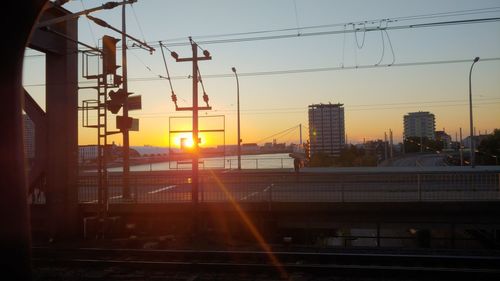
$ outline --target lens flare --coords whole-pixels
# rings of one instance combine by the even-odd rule
[[[288,274],[283,267],[281,263],[271,250],[271,248],[250,218],[241,207],[239,204],[222,182],[212,170],[209,171],[215,180],[217,185],[224,193],[246,226],[258,243],[259,245],[268,256],[271,262],[276,268],[279,272],[282,278],[288,279]]]

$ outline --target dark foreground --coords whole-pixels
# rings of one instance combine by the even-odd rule
[[[256,251],[169,250],[93,248],[72,248],[51,246],[34,248],[35,280],[496,280],[500,275],[500,256],[498,252],[484,252],[436,251],[432,253],[428,251],[378,250],[378,251],[364,249],[317,251],[274,251],[270,252]]]

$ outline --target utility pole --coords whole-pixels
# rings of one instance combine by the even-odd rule
[[[392,129],[389,129],[390,135],[389,139],[390,143],[389,144],[390,157],[392,160],[393,156],[393,134]]]
[[[384,132],[384,153],[385,159],[383,160],[387,160],[388,158],[387,140],[387,134],[388,133]]]
[[[192,56],[193,61],[192,66],[193,78],[192,82],[193,92],[192,103],[193,107],[192,110],[193,114],[192,123],[192,134],[193,144],[192,171],[193,175],[192,198],[192,202],[196,205],[198,202],[199,176],[198,177],[199,169],[199,158],[198,151],[199,153],[198,122],[198,67],[197,46],[195,42],[191,42],[192,50]]]
[[[299,140],[299,147],[302,147],[302,124],[299,124],[299,133],[300,131]]]
[[[232,67],[232,70],[235,75],[237,84],[237,158],[238,170],[241,170],[241,144],[240,125],[240,117],[239,88],[239,81],[236,69],[235,67]]]
[[[460,165],[463,166],[463,144],[462,133],[462,129],[461,126],[459,131],[460,135],[460,146],[459,150],[460,156]]]
[[[178,62],[192,62],[192,86],[193,88],[192,107],[176,107],[176,111],[192,111],[192,137],[193,141],[192,164],[192,202],[196,207],[198,203],[199,175],[199,141],[198,134],[199,130],[198,125],[198,114],[199,110],[211,110],[211,108],[208,104],[208,96],[204,98],[207,105],[206,107],[198,107],[198,73],[199,75],[198,66],[198,61],[208,60],[212,59],[209,52],[206,50],[203,51],[204,57],[198,57],[198,50],[199,46],[191,38],[189,38],[192,49],[192,58],[179,58],[177,53],[173,52],[171,54],[176,60]]]
[[[122,130],[123,136],[123,145],[122,149],[123,157],[123,199],[130,199],[130,189],[129,185],[130,169],[129,154],[130,156],[129,147],[129,128],[125,126]],[[122,83],[123,91],[128,94],[128,88],[127,65],[127,60],[126,27],[126,0],[123,0],[122,11],[122,73],[123,85]],[[128,97],[123,104],[123,115],[124,119],[128,119]]]
[[[171,56],[178,62],[192,62],[192,85],[193,89],[192,98],[192,107],[178,107],[176,103],[176,111],[192,111],[192,139],[193,143],[192,160],[192,181],[191,185],[192,187],[191,191],[192,207],[192,238],[196,238],[199,234],[199,212],[198,208],[199,198],[199,141],[198,132],[199,134],[198,120],[199,110],[212,110],[208,103],[208,97],[204,91],[203,98],[207,106],[198,107],[198,88],[199,76],[198,61],[208,60],[212,59],[209,52],[207,50],[203,50],[203,57],[198,57],[198,50],[199,46],[189,37],[190,42],[192,49],[192,58],[180,58],[176,52],[171,52]],[[174,94],[173,95],[174,102],[176,102],[176,98]]]

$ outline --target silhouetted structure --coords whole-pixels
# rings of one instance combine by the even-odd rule
[[[443,144],[443,148],[447,149],[450,148],[451,148],[452,140],[451,136],[449,135],[443,130],[444,131],[436,131],[435,134],[435,139]]]
[[[308,114],[309,118],[309,127],[310,151],[311,155],[321,152],[330,156],[339,156],[341,150],[345,144],[344,107],[343,109],[343,104],[330,104],[314,104],[309,106]]]
[[[433,113],[420,111],[418,112],[411,112],[404,116],[404,138],[411,137],[427,137],[428,139],[435,140],[435,117]]]

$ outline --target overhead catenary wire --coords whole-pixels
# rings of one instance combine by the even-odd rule
[[[362,22],[373,23],[377,23],[383,20],[389,20],[393,22],[399,22],[403,21],[424,19],[435,18],[443,18],[448,17],[469,15],[478,14],[491,13],[500,11],[500,7],[489,7],[487,8],[471,9],[437,13],[415,15],[409,16],[404,16],[391,18],[375,19],[360,21],[355,22],[358,23]],[[261,34],[291,31],[296,31],[296,27],[291,28],[272,29],[244,32],[218,34],[207,35],[191,36],[194,38],[200,39],[215,38],[236,36]],[[315,29],[334,27],[341,27],[341,26],[353,23],[352,21],[347,23],[338,23],[318,25],[306,26],[302,26],[300,30]],[[166,40],[161,41],[166,41],[173,42],[181,40],[185,40],[185,37],[181,37],[177,38],[173,38]]]
[[[458,59],[456,60],[441,60],[418,62],[396,63],[392,64],[368,65],[359,65],[339,67],[302,68],[298,69],[251,72],[239,73],[238,76],[253,77],[259,76],[280,75],[321,72],[336,71],[347,70],[368,69],[372,69],[388,67],[404,67],[417,66],[436,65],[460,63],[468,63],[472,59]],[[226,74],[212,74],[204,75],[205,79],[216,78],[229,78],[235,75],[227,72]],[[147,78],[135,78],[131,81],[145,81],[158,80],[158,78],[149,77]],[[481,62],[490,61],[500,61],[500,57],[494,57],[490,58],[481,58]],[[182,79],[190,79],[190,76],[175,76],[170,78],[173,80]]]
[[[393,26],[389,27],[387,23],[411,19],[418,19],[420,16],[411,16],[407,17],[402,17],[391,19],[380,19],[377,26],[367,28],[366,23],[371,21],[366,21],[362,22],[363,28],[363,40],[360,47],[359,42],[356,42],[358,48],[363,46],[366,32],[375,31],[381,31],[385,33],[390,47],[393,59],[390,65],[394,64],[396,60],[393,46],[387,30],[410,28],[416,28],[451,25],[472,23],[476,23],[500,21],[500,18],[493,18],[471,19],[451,21],[439,22],[424,23],[402,26]],[[206,41],[199,42],[205,44],[227,43],[274,39],[289,38],[297,36],[293,34],[282,35],[259,37],[237,38]],[[344,30],[340,30],[306,33],[300,35],[302,36],[315,36],[341,33],[345,36],[346,32],[354,32],[356,41],[357,41],[357,32],[362,29],[356,28],[354,23],[347,23],[353,26],[353,30],[346,30],[346,24],[333,24],[330,26],[344,26]],[[483,12],[500,11],[500,7],[494,7],[490,9],[476,9],[471,11],[479,12]],[[430,14],[435,17],[444,15],[457,14],[457,12],[448,12],[442,13]],[[176,43],[170,43],[169,46],[181,46],[189,43],[184,42],[180,42]],[[344,59],[345,45],[343,51],[343,58],[342,65],[344,65]],[[355,53],[356,59],[356,67],[357,65],[357,53]],[[375,20],[371,22],[375,25]],[[381,26],[383,22],[386,26]],[[460,13],[464,13],[463,11],[459,11]],[[165,43],[163,47],[167,47]]]
[[[331,67],[309,68],[305,68],[284,70],[238,73],[239,76],[254,77],[263,76],[297,74],[308,73],[336,71],[348,70],[369,69],[373,69],[391,67],[407,67],[416,66],[437,65],[461,63],[469,63],[471,59],[456,59],[454,60],[441,60],[418,62],[396,63],[393,64],[367,65]],[[138,77],[136,78],[129,78],[129,82],[141,82],[158,81],[166,79],[166,77]],[[212,74],[204,75],[204,79],[226,78],[230,78],[234,76],[234,74],[228,73],[222,74]],[[492,57],[488,58],[481,58],[481,62],[492,61],[500,61],[500,57]],[[190,79],[190,76],[178,76],[170,77],[170,80],[175,80]],[[37,84],[25,84],[24,87],[39,87],[46,86],[46,83],[41,83]],[[82,85],[94,83],[91,81],[81,81],[77,83]],[[52,83],[52,85],[61,85],[64,83]]]
[[[377,31],[381,29],[390,30],[395,30],[410,29],[443,26],[470,24],[494,22],[500,21],[500,17],[492,17],[490,18],[470,19],[453,21],[435,22],[424,23],[404,25],[396,25],[385,27],[381,27],[377,26],[366,28],[366,32],[370,32]],[[199,41],[200,44],[219,44],[238,43],[254,41],[258,41],[284,39],[298,37],[295,33],[284,34],[263,36],[242,37],[226,39],[219,39]],[[360,30],[356,28],[355,29],[339,30],[332,30],[302,33],[301,32],[300,37],[320,36],[337,34],[358,32]],[[176,46],[185,46],[189,44],[185,42],[174,42],[170,39],[168,40],[160,40],[172,42],[166,45],[171,47]],[[152,46],[156,46],[153,43]]]
[[[300,36],[301,31],[299,21],[297,5],[296,0],[292,0],[294,5],[295,20],[296,24],[297,35]]]
[[[387,66],[391,66],[395,63],[396,59],[394,50],[392,44],[390,37],[387,31],[387,29],[384,29],[383,31],[386,35],[391,51],[392,55],[392,62]]]
[[[95,34],[88,18],[86,18],[86,20],[89,30],[91,34],[92,39],[94,43],[94,47],[96,47],[98,46]],[[81,5],[83,9],[83,10],[87,10],[87,9],[84,3],[84,0],[80,0]]]
[[[343,38],[342,55],[342,61],[341,65],[342,69],[344,67],[345,57],[345,50],[346,34],[346,25],[344,25],[343,34]]]
[[[374,65],[381,65],[379,64],[383,61],[385,54],[385,44],[384,33],[381,29],[380,31],[382,46],[382,51],[379,61]]]
[[[299,110],[289,111],[275,111],[275,110],[267,112],[243,112],[242,115],[264,115],[279,114],[281,115],[285,113],[288,114],[303,114],[307,112],[304,108]],[[145,113],[139,113],[135,115],[138,117],[147,119],[154,118],[168,118],[177,112],[173,111],[174,112],[167,112]],[[395,106],[391,107],[365,108],[358,109],[354,109],[346,108],[346,112],[359,111],[372,110],[370,111],[385,110],[399,110],[409,108],[416,108],[413,106]],[[469,103],[465,102],[463,103],[440,105],[430,105],[425,107],[453,107],[464,106]],[[500,103],[500,102],[477,103],[474,105],[475,107],[494,106],[498,106]],[[226,116],[227,115],[237,114],[234,110],[232,111],[219,111],[222,112],[226,112]],[[93,117],[90,117],[89,120],[97,120],[97,116]],[[303,126],[306,132],[308,131],[308,127],[304,124]],[[279,132],[283,134],[286,132],[282,131],[283,132]]]
[[[360,44],[358,39],[357,32],[358,31],[361,29],[357,28],[356,29],[356,24],[351,24],[354,32],[354,35],[356,43],[358,49],[362,49],[364,47],[366,38],[366,22],[365,24],[364,22],[359,25],[363,25],[362,32],[363,30],[363,34],[361,44]]]
[[[131,52],[131,53],[145,68],[150,72],[154,73],[151,68],[152,67],[148,66],[146,63],[145,64],[143,60],[139,58],[140,57],[135,54],[136,53]]]
[[[135,11],[134,6],[133,4],[130,4],[131,9],[133,13],[133,15],[135,19],[136,23],[141,34],[144,42],[146,42],[146,39],[143,31],[137,16]]]

